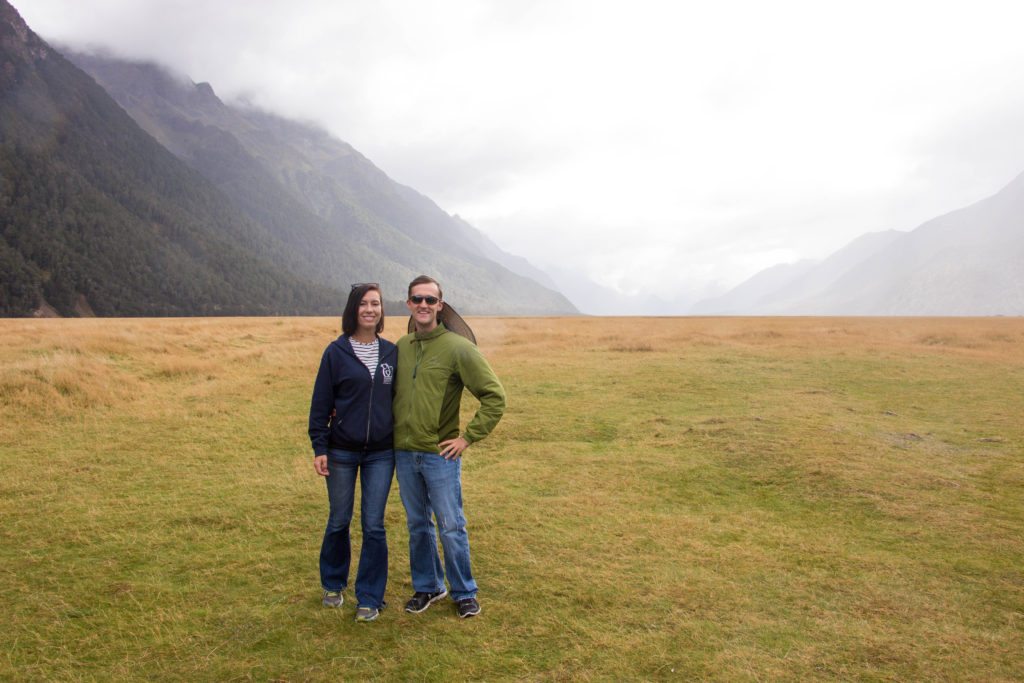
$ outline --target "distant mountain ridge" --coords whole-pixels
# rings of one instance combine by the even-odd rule
[[[315,127],[256,110],[223,103],[207,83],[195,84],[154,64],[130,62],[108,56],[67,51],[71,59],[99,82],[137,122],[159,142],[217,186],[243,213],[289,244],[307,265],[306,274],[327,286],[343,288],[353,281],[381,281],[388,299],[404,298],[404,287],[412,277],[425,272],[441,279],[446,297],[464,312],[514,314],[577,314],[577,310],[543,273],[521,258],[506,254],[477,229],[455,216],[448,215],[426,196],[395,182],[352,147]]]
[[[931,220],[909,232],[888,231],[863,235],[820,263],[777,266],[760,272],[721,297],[698,302],[691,311],[696,314],[747,315],[1024,315],[1024,173],[993,196]]]
[[[790,264],[780,264],[761,271],[728,292],[718,297],[699,302],[690,310],[694,314],[719,314],[744,315],[748,311],[757,311],[758,315],[786,313],[789,308],[799,305],[801,301],[824,291],[846,272],[869,256],[884,248],[905,234],[897,231],[884,231],[860,236],[841,249],[820,262],[805,260]]]

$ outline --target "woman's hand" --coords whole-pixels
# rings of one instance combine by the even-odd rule
[[[326,477],[329,476],[329,472],[327,462],[327,455],[318,455],[314,457],[313,464],[315,470],[318,475]]]

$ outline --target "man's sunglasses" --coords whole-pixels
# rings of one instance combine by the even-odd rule
[[[441,300],[437,297],[433,296],[412,295],[409,300],[414,304],[418,305],[425,302],[429,305],[435,305]]]

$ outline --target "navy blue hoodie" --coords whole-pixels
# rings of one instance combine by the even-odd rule
[[[314,384],[309,417],[309,434],[314,455],[327,454],[328,447],[354,451],[365,451],[393,448],[393,426],[392,405],[397,349],[393,343],[379,337],[379,359],[375,374],[371,377],[365,365],[356,357],[348,337],[343,335],[328,346],[324,352]]]

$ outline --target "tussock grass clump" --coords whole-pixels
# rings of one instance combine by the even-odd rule
[[[619,353],[645,353],[654,351],[654,349],[649,343],[637,343],[635,344],[622,344],[611,346],[609,350]]]
[[[138,378],[119,372],[108,359],[80,349],[59,348],[47,353],[28,354],[0,367],[0,404],[5,412],[17,408],[21,411],[32,410],[41,415],[64,416],[97,407],[109,407],[128,402],[141,388]]]
[[[941,334],[930,334],[921,336],[918,340],[919,343],[930,346],[940,345],[941,346],[958,347],[968,349],[973,349],[978,348],[984,345],[982,340],[976,339],[965,339],[957,335]]]
[[[1024,322],[1018,319],[476,318],[471,325],[510,395],[507,413],[494,435],[468,450],[462,477],[483,615],[461,622],[446,603],[414,616],[399,609],[411,593],[404,516],[395,484],[386,517],[391,547],[388,610],[372,625],[356,625],[351,589],[342,611],[320,609],[316,556],[327,512],[323,482],[313,475],[305,430],[311,383],[324,346],[338,334],[338,319],[0,320],[0,596],[6,612],[0,635],[0,679],[27,680],[977,680],[1024,679],[1024,495]],[[388,320],[387,336],[397,338],[404,321]]]

